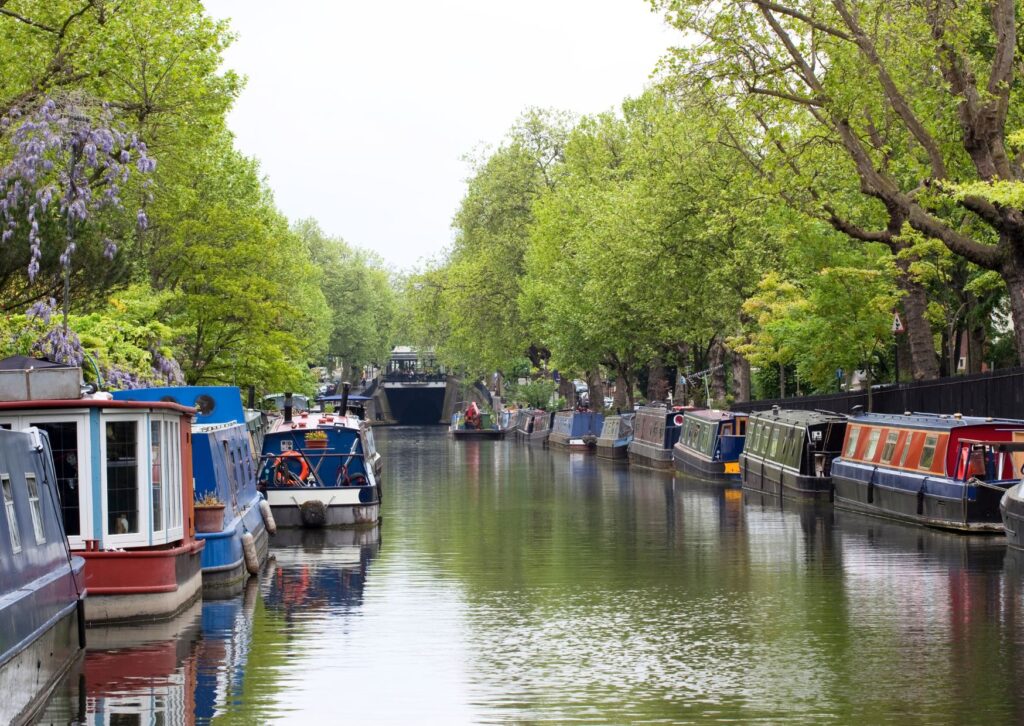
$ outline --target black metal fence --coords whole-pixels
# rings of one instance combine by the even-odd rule
[[[767,399],[733,404],[732,409],[738,411],[754,411],[767,409],[777,404],[780,408],[812,410],[817,409],[847,414],[856,406],[879,413],[901,413],[909,411],[1024,419],[1024,368],[1019,367],[966,376],[958,376],[927,381],[879,386],[872,390],[870,406],[867,391],[797,397],[780,399]]]

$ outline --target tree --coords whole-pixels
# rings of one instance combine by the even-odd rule
[[[679,73],[709,78],[718,91],[735,99],[757,99],[770,130],[783,136],[795,117],[808,136],[822,138],[845,155],[854,168],[861,192],[885,212],[884,229],[848,228],[857,237],[880,242],[907,226],[946,245],[953,253],[1000,275],[1006,286],[1013,315],[1019,359],[1024,360],[1024,202],[1016,192],[1024,176],[1011,131],[1019,126],[1020,52],[1017,47],[1016,4],[1011,0],[988,3],[928,3],[912,0],[895,14],[888,4],[876,1],[848,5],[845,0],[727,2],[710,10],[697,0],[654,0],[674,25],[703,39],[677,55]]]

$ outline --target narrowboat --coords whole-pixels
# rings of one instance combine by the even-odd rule
[[[605,417],[601,433],[596,442],[596,453],[599,458],[620,460],[627,458],[627,450],[633,439],[634,412],[622,414],[610,415]]]
[[[568,411],[560,411],[555,414],[551,432],[548,438],[548,443],[550,447],[565,448],[574,451],[591,451],[595,446],[597,438],[603,427],[603,414],[589,411]]]
[[[456,440],[475,439],[502,439],[513,429],[513,411],[503,410],[495,414],[480,409],[475,402],[471,402],[464,410],[458,410],[453,413],[450,421],[449,432]]]
[[[1009,488],[1001,499],[1000,506],[1000,511],[1008,546],[1013,549],[1024,550],[1024,492],[1022,492],[1022,483],[1018,482]]]
[[[241,392],[237,387],[219,386],[181,386],[149,388],[115,392],[114,400],[168,401],[196,408],[197,412],[192,424],[192,464],[196,518],[196,537],[206,543],[201,558],[204,597],[230,596],[240,592],[247,577],[258,573],[268,554],[268,527],[272,515],[256,486],[257,453],[250,432],[250,423],[242,404]]]
[[[684,416],[683,430],[673,448],[673,457],[676,471],[704,477],[740,480],[739,457],[743,450],[746,434],[747,414],[712,409],[689,411]]]
[[[751,413],[748,419],[745,443],[739,458],[742,485],[744,489],[795,498],[831,498],[833,485],[832,472],[833,460],[841,453],[847,418],[831,412],[781,409],[774,407],[769,411]]]
[[[1000,514],[1000,502],[1008,489],[1018,482],[1024,437],[1024,421],[909,412],[905,414],[854,414],[849,419],[841,456],[832,463],[836,507],[954,531],[1001,534],[1004,530]]]
[[[277,527],[313,527],[375,524],[380,518],[381,489],[371,461],[367,459],[367,426],[356,417],[340,413],[304,412],[294,415],[290,406],[285,402],[283,417],[274,421],[265,436],[258,476],[258,485],[268,499]]]
[[[19,393],[27,399],[0,401],[0,426],[21,429],[34,426],[47,432],[50,440],[65,532],[70,549],[85,560],[86,620],[90,622],[127,622],[168,618],[181,611],[202,594],[201,557],[205,542],[194,537],[191,438],[192,409],[175,403],[113,400],[109,392],[80,396],[81,369],[58,367],[18,371],[26,380]],[[43,391],[50,399],[32,399]]]
[[[517,439],[530,443],[536,442],[545,444],[551,432],[552,413],[541,409],[524,409],[515,433]]]
[[[0,723],[29,723],[47,700],[55,685],[77,658],[85,643],[85,625],[82,606],[85,594],[84,559],[69,554],[66,545],[49,442],[45,433],[34,427],[23,431],[0,430],[0,585],[0,695]]]
[[[656,469],[670,470],[673,466],[673,446],[678,440],[682,428],[685,412],[694,409],[687,407],[668,407],[664,405],[655,404],[641,407],[637,410],[635,418],[633,440],[628,446],[628,456],[631,464]]]

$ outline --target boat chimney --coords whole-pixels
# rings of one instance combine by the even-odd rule
[[[284,422],[289,424],[292,420],[293,403],[292,392],[284,392],[284,399],[283,407],[284,415]]]
[[[255,409],[255,385],[249,385],[247,391],[247,409]]]
[[[340,412],[343,416],[347,414],[349,394],[351,386],[350,382],[343,382],[342,387],[342,398],[340,408]]]

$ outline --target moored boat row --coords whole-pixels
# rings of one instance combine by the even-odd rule
[[[629,459],[630,464],[655,469],[672,469],[705,479],[739,483],[745,489],[783,497],[823,499],[840,508],[946,530],[979,533],[1006,533],[1009,546],[1024,549],[1024,486],[1020,483],[1024,457],[1024,421],[918,413],[841,415],[825,411],[771,409],[749,414],[727,411],[651,405],[638,408],[635,414],[604,415],[588,411],[527,411],[521,416],[516,438],[528,441],[546,438],[552,447],[595,453],[606,459]]]

